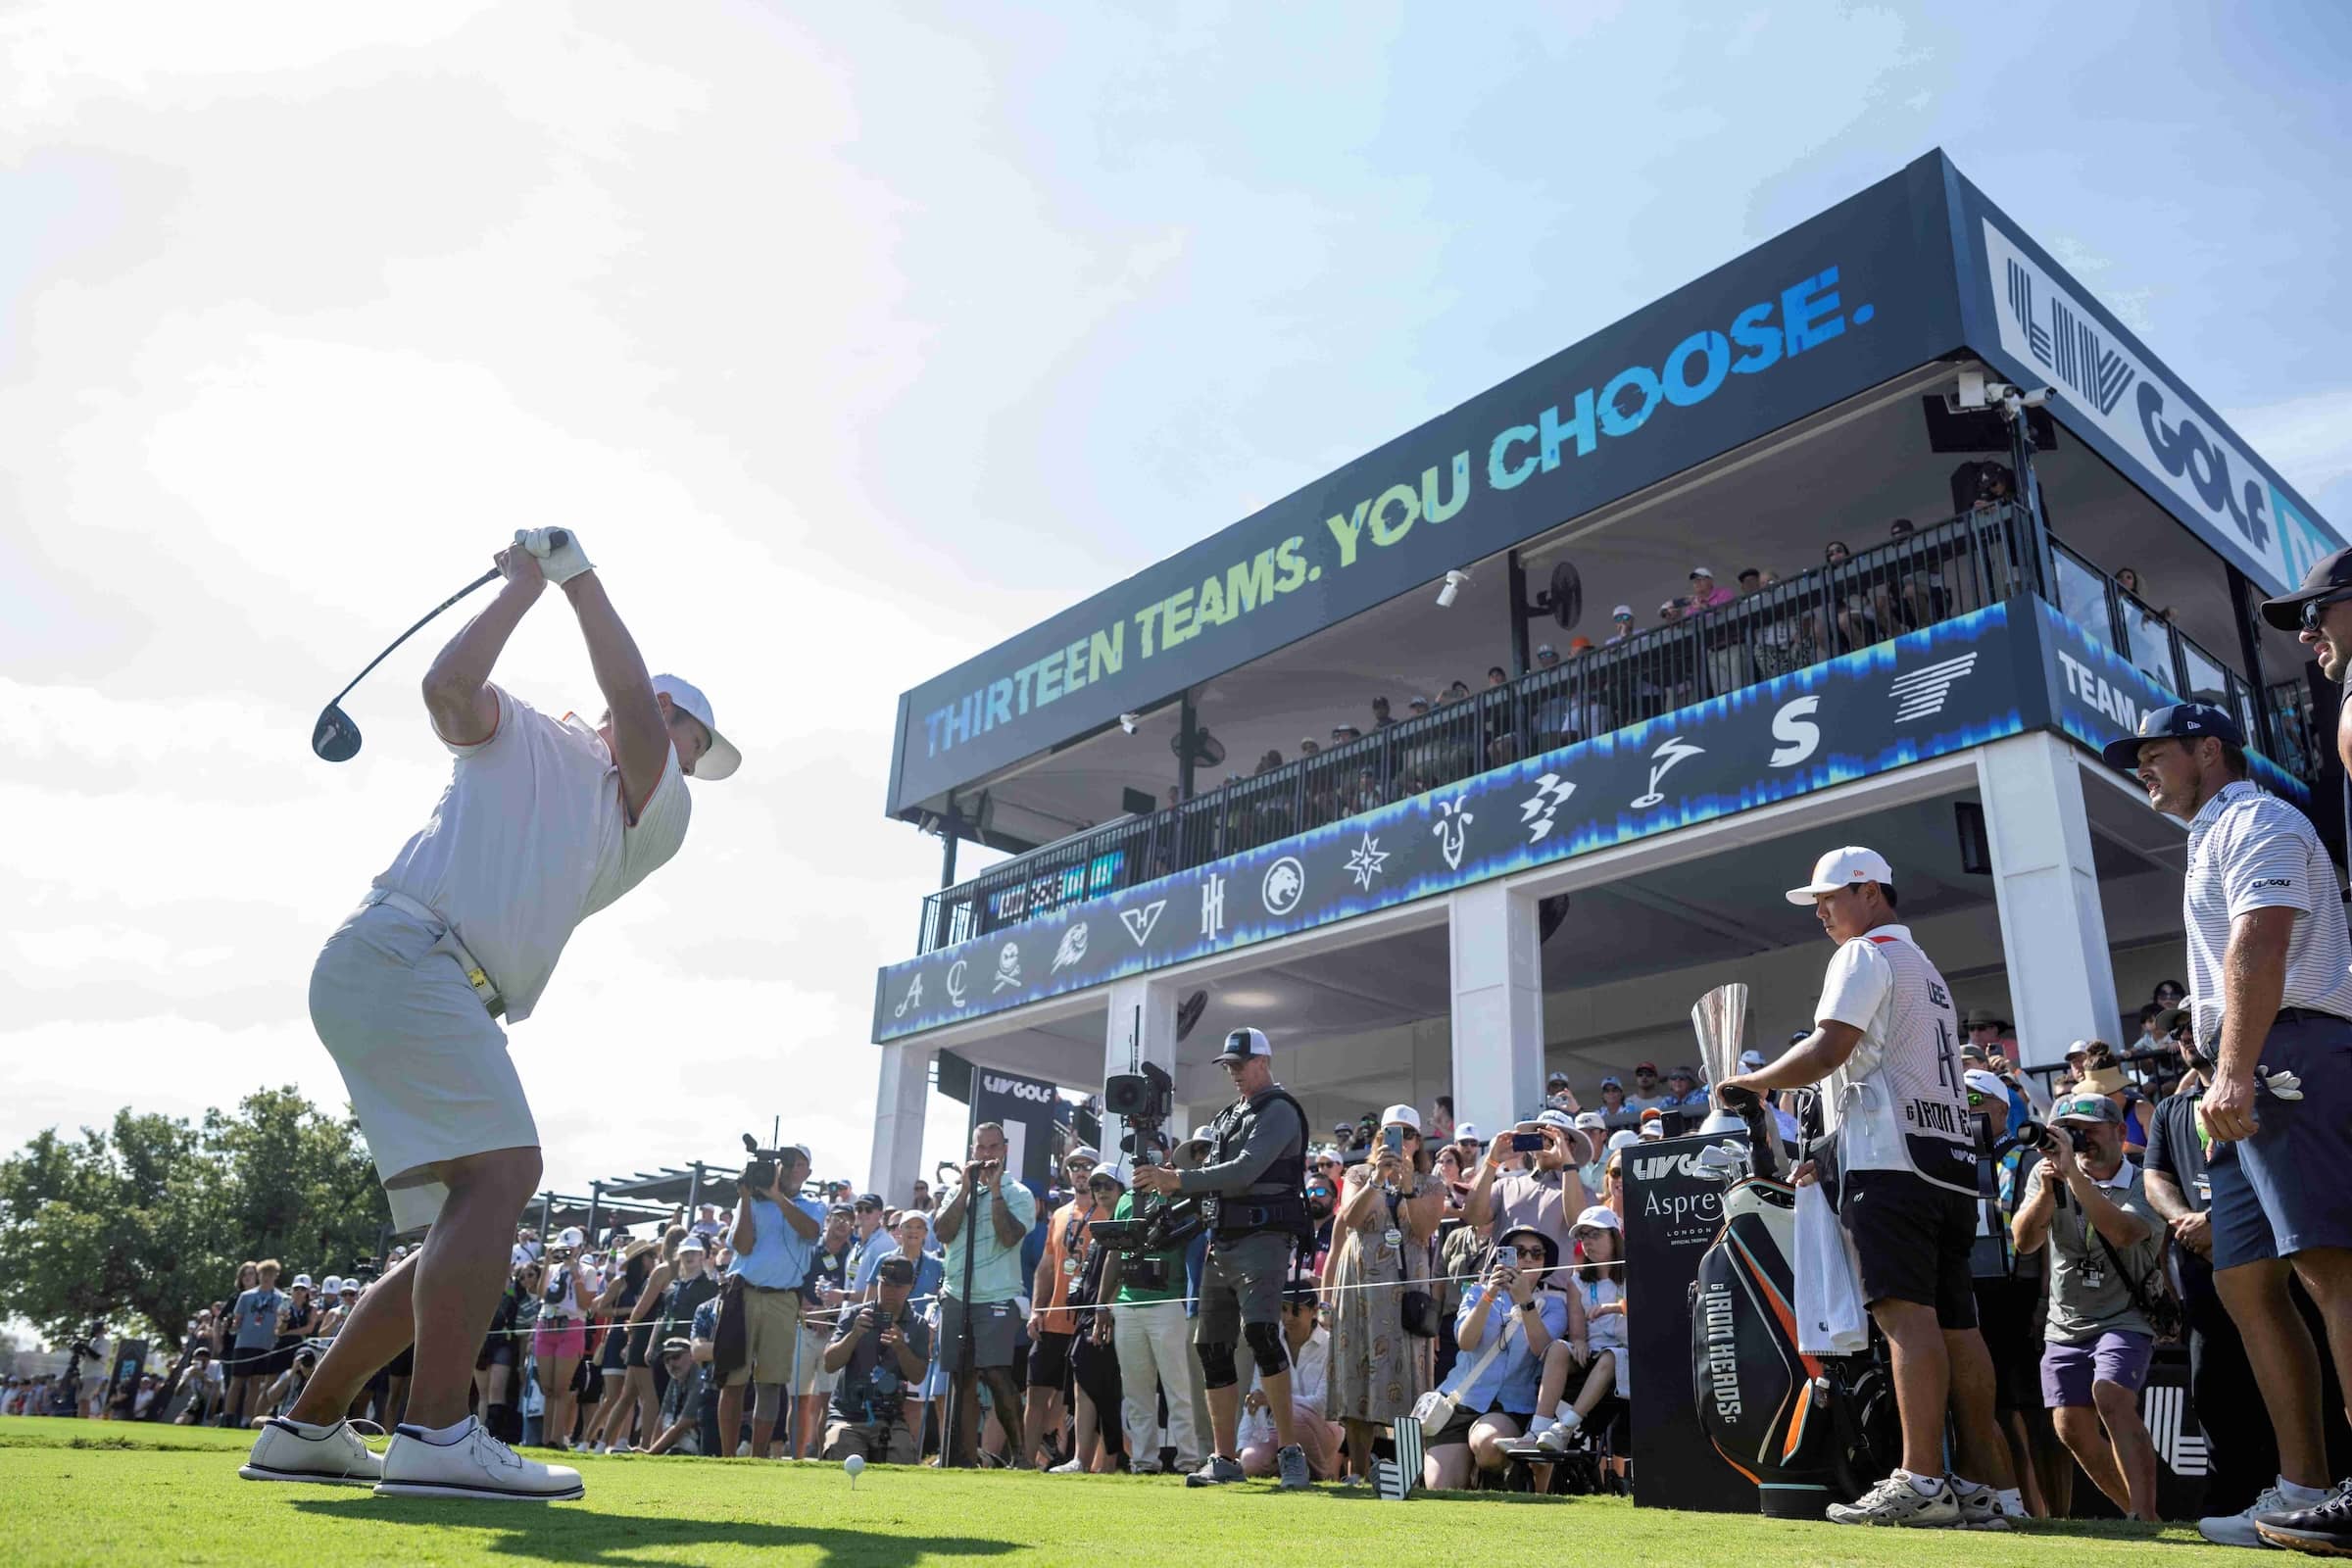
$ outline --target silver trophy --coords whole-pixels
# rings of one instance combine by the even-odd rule
[[[1703,1071],[1706,1075],[1713,1111],[1698,1131],[1708,1135],[1744,1130],[1744,1123],[1725,1110],[1716,1093],[1717,1087],[1740,1071],[1739,1061],[1743,1046],[1748,1010],[1749,987],[1736,982],[1717,987],[1700,998],[1690,1010]]]

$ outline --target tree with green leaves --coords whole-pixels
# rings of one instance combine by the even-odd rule
[[[254,1092],[231,1112],[209,1110],[201,1123],[122,1109],[107,1130],[84,1128],[74,1140],[46,1129],[0,1165],[0,1314],[28,1320],[55,1343],[70,1340],[97,1318],[175,1348],[197,1308],[230,1296],[240,1261],[272,1255],[284,1258],[288,1271],[342,1272],[382,1252],[390,1212],[353,1117],[328,1115],[290,1088]]]

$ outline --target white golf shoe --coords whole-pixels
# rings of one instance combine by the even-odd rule
[[[381,1478],[374,1488],[376,1495],[545,1501],[573,1500],[585,1495],[581,1475],[572,1468],[524,1459],[493,1437],[470,1417],[464,1431],[451,1442],[433,1442],[409,1425],[399,1427],[381,1462]]]
[[[369,1448],[348,1421],[339,1421],[310,1437],[287,1419],[272,1417],[265,1424],[238,1474],[249,1481],[308,1483],[372,1487],[382,1478],[383,1460]]]

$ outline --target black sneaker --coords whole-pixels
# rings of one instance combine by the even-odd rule
[[[2345,1481],[2316,1506],[2258,1515],[2254,1524],[2261,1539],[2275,1546],[2325,1555],[2352,1556],[2352,1481]]]

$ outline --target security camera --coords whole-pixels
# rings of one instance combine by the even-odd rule
[[[1132,712],[1123,712],[1117,716],[1119,725],[1126,734],[1131,735],[1136,733],[1139,721],[1139,715]]]
[[[2028,409],[2043,408],[2054,394],[2054,389],[2048,386],[2044,386],[2035,390],[2023,393],[2019,400],[2022,407]]]
[[[1450,608],[1454,603],[1460,588],[1472,580],[1468,572],[1456,569],[1449,569],[1445,574],[1443,584],[1437,596],[1437,604],[1442,608]]]

